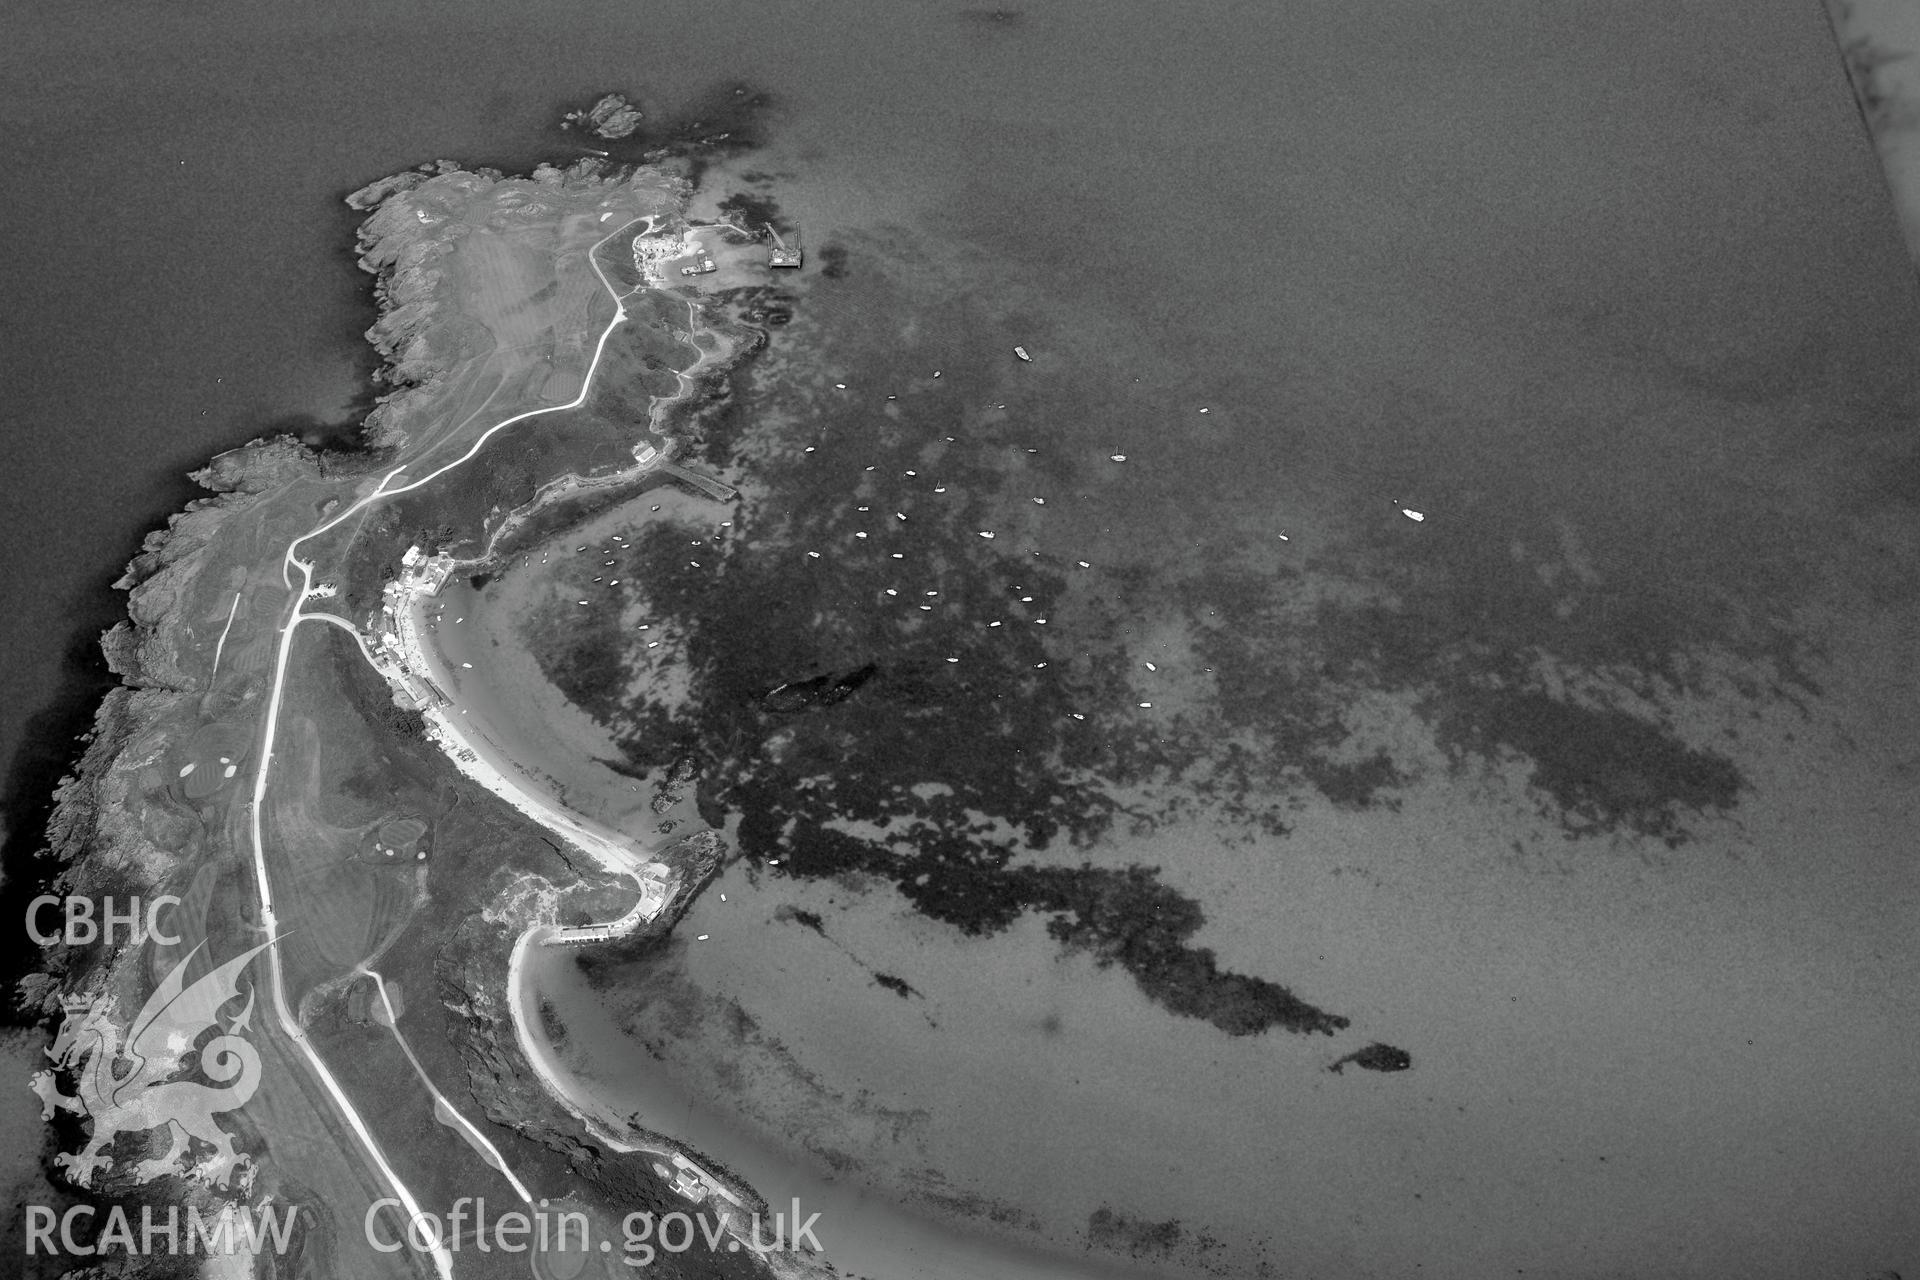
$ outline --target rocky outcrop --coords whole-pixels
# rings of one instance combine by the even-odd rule
[[[142,776],[164,749],[166,728],[203,689],[202,679],[183,670],[178,626],[184,596],[223,525],[292,480],[318,474],[318,455],[290,437],[277,437],[222,454],[191,477],[216,496],[194,501],[148,537],[115,586],[128,592],[128,619],[102,635],[102,652],[123,686],[109,691],[96,712],[84,754],[58,788],[45,836],[54,892],[89,896],[151,894],[177,879],[178,855],[156,843],[143,816],[149,805]],[[57,947],[47,954],[42,972],[24,979],[15,997],[23,1010],[46,1017],[56,1013],[61,993],[100,989],[109,982],[111,961],[93,947],[77,952]]]
[[[319,454],[288,435],[259,440],[216,457],[191,477],[213,496],[193,501],[147,538],[114,586],[128,593],[128,617],[102,636],[103,654],[122,685],[108,692],[97,709],[84,753],[59,785],[45,834],[44,862],[26,874],[44,874],[57,893],[151,895],[178,881],[181,856],[157,844],[143,818],[150,806],[143,777],[163,752],[169,727],[196,713],[190,702],[204,692],[204,677],[183,668],[185,597],[207,565],[224,528],[291,483],[364,468],[370,454]],[[41,972],[24,979],[14,997],[28,1013],[50,1017],[58,1011],[60,995],[100,991],[116,980],[123,956],[98,947],[72,951],[57,946],[46,953]],[[348,200],[357,209],[378,209],[393,196],[459,170],[446,162],[372,183]],[[408,377],[395,373],[425,317],[417,307],[399,322],[384,314],[377,326],[390,384]],[[402,244],[391,229],[380,237],[371,269],[383,273],[376,291],[386,307]],[[366,440],[377,445],[377,420],[397,395],[368,419]],[[393,300],[403,306],[416,284],[403,280]]]
[[[168,624],[177,617],[182,594],[199,572],[200,557],[228,520],[264,495],[296,480],[321,474],[318,454],[288,435],[260,440],[219,456],[190,478],[218,496],[192,501],[183,511],[169,518],[167,528],[151,533],[114,587],[129,592],[128,620],[109,631],[102,641],[111,669],[132,687],[198,691],[199,681],[180,670],[178,641]]]
[[[497,171],[484,168],[466,169],[445,160],[368,184],[347,197],[348,206],[369,213],[357,233],[359,266],[374,275],[379,317],[364,337],[382,356],[383,365],[375,378],[395,391],[381,397],[361,428],[363,443],[370,448],[399,447],[408,439],[403,421],[407,389],[427,385],[450,369],[460,354],[454,335],[462,326],[446,322],[439,264],[455,241],[469,233],[470,225],[455,213],[480,192],[502,181],[529,181],[544,186],[617,181],[624,171],[606,169],[597,160],[585,159],[567,166],[539,165],[523,179],[509,179]]]
[[[456,184],[466,189],[480,180],[477,175],[458,173],[392,187],[381,182],[353,194],[348,204],[373,209],[359,230],[359,266],[376,276],[375,293],[380,314],[364,337],[380,354],[385,365],[377,377],[386,384],[400,389],[424,384],[443,371],[446,363],[436,358],[429,336],[439,306],[435,298],[442,279],[432,264],[448,252],[447,239],[424,235],[418,211],[402,198],[429,181]],[[369,444],[392,446],[404,443],[404,436],[393,429],[394,396],[382,396],[363,428]],[[366,205],[377,188],[380,193],[377,203]]]
[[[614,140],[629,137],[641,127],[645,117],[642,111],[620,94],[612,93],[601,97],[589,110],[568,112],[565,118],[566,124],[603,139]]]
[[[601,1149],[583,1139],[578,1126],[558,1110],[514,1041],[512,1015],[507,1005],[507,960],[518,924],[501,924],[476,915],[468,920],[442,950],[437,966],[438,995],[443,1005],[462,1022],[457,1040],[466,1069],[468,1088],[490,1121],[518,1132],[575,1161],[597,1159]]]

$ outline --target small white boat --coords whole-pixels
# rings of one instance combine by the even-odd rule
[[[1016,345],[1013,349],[1015,355],[1023,362],[1031,362],[1032,358],[1024,346]]]

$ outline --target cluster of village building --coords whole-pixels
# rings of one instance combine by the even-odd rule
[[[410,709],[423,710],[446,706],[451,700],[432,682],[409,604],[418,595],[436,595],[445,585],[452,571],[452,557],[443,554],[430,557],[414,544],[403,554],[400,574],[384,586],[380,614],[371,650],[381,675],[395,691],[397,701]]]

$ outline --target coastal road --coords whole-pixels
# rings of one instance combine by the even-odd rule
[[[304,622],[318,621],[352,630],[364,656],[372,658],[355,627],[336,616],[307,610],[316,588],[314,563],[301,557],[302,545],[357,517],[374,505],[432,484],[475,458],[498,432],[534,417],[576,409],[586,402],[611,335],[628,318],[623,300],[636,291],[618,291],[602,269],[598,256],[603,247],[644,221],[650,231],[657,221],[650,216],[632,219],[593,245],[588,255],[600,284],[613,302],[615,312],[600,333],[576,396],[566,403],[523,411],[492,424],[458,457],[408,484],[395,484],[411,462],[394,468],[369,492],[316,527],[290,541],[281,555],[282,583],[292,597],[278,630],[272,677],[248,810],[248,834],[262,930],[270,944],[283,938],[261,818],[271,784],[282,709],[299,629]],[[277,1027],[295,1047],[412,1222],[427,1217],[419,1200],[398,1175],[381,1145],[307,1034],[289,1004],[279,946],[267,949],[272,1009]],[[434,1270],[445,1280],[454,1280],[455,1254],[431,1234]],[[436,1102],[452,1114],[470,1138],[480,1131],[435,1091]],[[524,1199],[529,1193],[494,1149],[499,1169]]]

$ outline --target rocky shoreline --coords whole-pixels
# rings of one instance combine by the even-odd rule
[[[202,554],[226,523],[293,479],[320,475],[330,464],[291,436],[262,439],[218,456],[191,478],[216,496],[195,501],[144,540],[143,548],[113,586],[128,593],[127,619],[102,635],[101,646],[110,669],[122,682],[101,700],[81,758],[59,786],[47,828],[45,855],[58,869],[47,877],[49,892],[100,897],[108,893],[149,895],[162,890],[178,868],[146,835],[130,802],[142,764],[134,748],[190,699],[207,694],[205,683],[181,669],[181,646],[170,626],[183,589],[199,570]],[[86,963],[71,947],[48,951],[46,969],[25,979],[16,999],[24,1010],[47,1019],[60,1011],[59,996],[95,992],[107,985],[97,963]]]
[[[46,834],[46,856],[58,869],[47,877],[49,891],[62,894],[155,893],[177,868],[145,839],[126,802],[131,790],[129,748],[156,729],[188,698],[207,693],[205,684],[181,669],[182,641],[172,630],[181,596],[203,565],[206,550],[233,518],[299,479],[369,473],[400,439],[391,421],[404,405],[404,392],[442,371],[426,354],[433,309],[424,303],[423,263],[407,257],[401,228],[376,224],[378,209],[389,197],[460,166],[441,161],[373,182],[345,197],[348,206],[370,214],[360,230],[360,266],[372,274],[378,317],[365,336],[381,359],[374,379],[396,390],[381,396],[362,425],[360,447],[350,452],[319,452],[289,435],[265,437],[218,455],[189,477],[213,496],[192,501],[161,529],[151,531],[113,588],[127,592],[127,619],[101,635],[101,649],[120,686],[109,691],[94,716],[85,751],[56,791]],[[59,1013],[59,996],[104,988],[91,967],[75,968],[71,949],[49,951],[45,970],[25,980],[16,998],[23,1009],[44,1019]]]
[[[219,455],[191,478],[209,492],[150,534],[115,586],[128,593],[127,619],[102,635],[102,650],[119,683],[100,700],[81,756],[58,786],[41,856],[48,892],[96,897],[183,893],[196,868],[192,814],[163,812],[148,800],[167,742],[180,725],[243,707],[263,692],[255,674],[214,683],[190,669],[189,654],[204,657],[207,636],[195,634],[184,601],[205,576],[219,570],[213,551],[233,523],[301,483],[369,476],[409,444],[409,414],[418,392],[446,373],[452,361],[436,343],[435,260],[445,248],[399,212],[396,198],[436,178],[475,185],[501,182],[506,175],[442,161],[373,182],[348,196],[346,203],[368,215],[359,232],[359,264],[372,275],[379,317],[365,335],[382,359],[377,381],[387,388],[363,423],[358,449],[323,453],[285,435],[262,439]],[[504,990],[505,954],[488,959],[463,932],[442,939],[449,953],[439,968],[439,993],[466,1033],[453,1038],[468,1066],[468,1088],[490,1118],[551,1149],[604,1190],[634,1188],[650,1179],[586,1138],[498,1034],[499,990]],[[53,946],[44,953],[40,969],[20,982],[15,1001],[27,1018],[50,1026],[68,1000],[119,995],[122,1007],[137,1007],[149,987],[145,949]],[[706,846],[647,935],[665,934],[718,866],[720,849]],[[90,1193],[102,1203],[180,1203],[173,1177],[148,1187],[111,1177]],[[624,167],[588,160],[563,169],[543,164],[528,176],[534,183],[556,185],[619,178]],[[715,384],[705,357],[687,395],[694,399]]]

